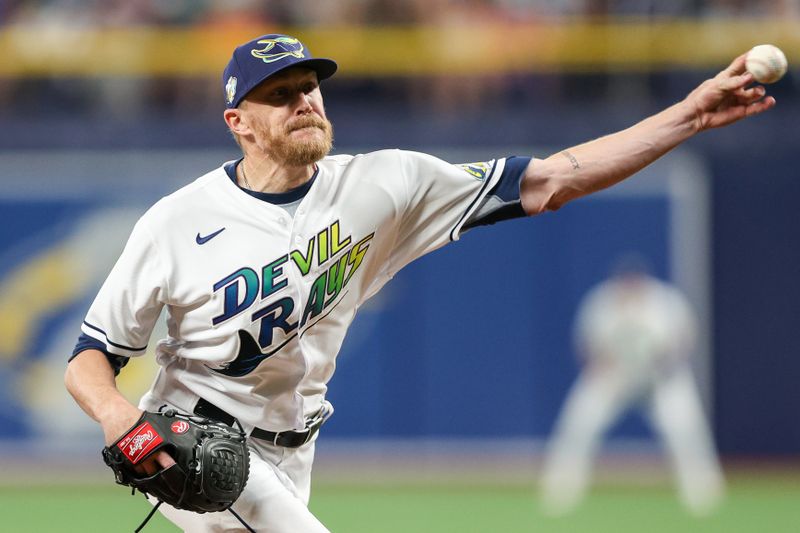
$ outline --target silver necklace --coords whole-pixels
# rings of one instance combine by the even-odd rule
[[[252,186],[250,185],[248,180],[246,176],[245,169],[244,161],[242,161],[241,167],[242,175],[246,189],[253,190]]]

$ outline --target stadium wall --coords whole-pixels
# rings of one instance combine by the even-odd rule
[[[669,221],[672,206],[667,196],[645,192],[631,196],[607,194],[577,202],[557,213],[472,231],[460,242],[419,261],[401,274],[361,313],[344,348],[330,393],[339,410],[326,431],[332,437],[405,438],[545,438],[576,369],[570,342],[571,320],[578,298],[605,273],[616,255],[635,248],[649,257],[659,276],[675,279]],[[0,152],[3,170],[0,278],[3,430],[0,438],[18,441],[46,439],[92,426],[67,399],[60,382],[64,362],[73,345],[80,319],[136,217],[158,196],[236,153],[231,147],[212,152]],[[793,155],[789,151],[700,158],[709,173],[712,201],[709,291],[710,361],[705,381],[718,444],[724,454],[778,456],[800,453],[800,433],[793,419],[800,366],[794,326],[797,322],[800,255],[795,242],[798,224],[792,200],[800,191],[792,169]],[[152,368],[145,363],[123,371],[122,386],[130,395],[148,385]],[[646,438],[648,430],[639,418],[630,416],[614,430],[618,437]],[[667,168],[684,156],[675,153],[655,178],[663,180]],[[493,150],[475,147],[476,156]]]

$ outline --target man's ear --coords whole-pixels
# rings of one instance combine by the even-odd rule
[[[223,114],[225,122],[232,133],[239,135],[245,135],[250,133],[250,129],[243,117],[240,109],[235,108],[233,109],[226,109]]]

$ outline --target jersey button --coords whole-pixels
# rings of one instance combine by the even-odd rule
[[[278,220],[278,222],[282,225],[286,225],[286,219],[284,217],[280,217]]]
[[[294,240],[297,245],[302,244],[303,240],[301,236],[299,235],[297,235]]]

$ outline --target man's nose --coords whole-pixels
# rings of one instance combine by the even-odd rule
[[[313,108],[311,104],[311,95],[300,92],[298,98],[296,105],[296,114],[300,115],[307,114],[311,112]]]

